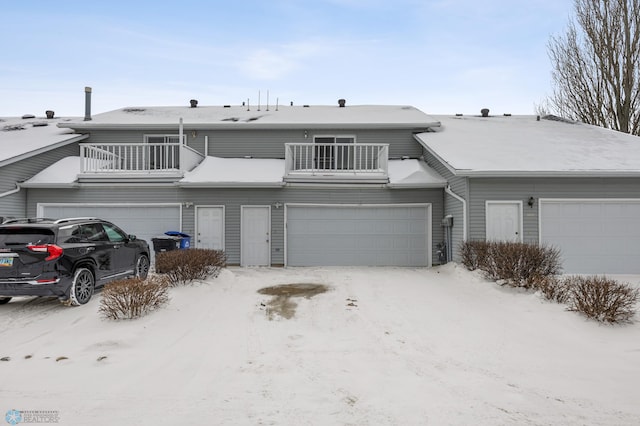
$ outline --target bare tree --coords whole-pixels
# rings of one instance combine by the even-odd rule
[[[574,0],[575,17],[564,35],[551,37],[549,44],[549,55],[552,63],[553,93],[546,101],[547,108],[557,115],[574,120],[614,129],[622,132],[640,135],[640,0]]]

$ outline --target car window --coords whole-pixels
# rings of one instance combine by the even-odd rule
[[[81,231],[79,225],[70,225],[68,226],[64,226],[59,228],[58,233],[58,243],[77,243],[81,242]]]
[[[108,239],[100,223],[91,223],[89,224],[84,224],[80,225],[81,237],[83,241],[97,242],[108,241]]]
[[[25,227],[23,226],[9,226],[0,229],[0,247],[25,245],[32,244],[51,244],[54,240],[54,235],[53,230],[49,229]]]
[[[113,242],[119,242],[124,241],[127,239],[127,235],[122,231],[118,228],[113,225],[105,223],[103,225],[109,240]]]

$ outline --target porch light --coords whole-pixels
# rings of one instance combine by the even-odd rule
[[[530,208],[534,208],[533,207],[535,200],[533,197],[531,197],[529,198],[527,203]]]
[[[277,201],[274,203],[274,207],[275,209],[279,209],[281,208],[283,204],[281,202]]]

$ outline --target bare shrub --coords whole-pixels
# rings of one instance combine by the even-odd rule
[[[581,312],[588,317],[601,322],[617,323],[631,320],[635,313],[635,305],[640,297],[640,290],[632,288],[627,284],[618,282],[603,276],[593,276],[587,277],[574,276],[566,278],[571,288],[571,299],[569,305],[569,310]]]
[[[544,297],[548,300],[560,303],[570,303],[572,292],[571,286],[572,284],[571,280],[564,279],[554,275],[550,276],[539,277],[534,280],[533,287],[541,292]]]
[[[167,277],[170,285],[186,284],[196,280],[203,280],[209,277],[216,278],[219,274],[221,269],[226,266],[226,254],[222,250],[199,249],[195,248],[186,250],[175,250],[158,253],[155,260],[155,268],[156,272],[163,274]]]
[[[531,288],[535,286],[535,282],[542,277],[553,276],[561,272],[560,254],[557,249],[542,245],[508,242],[495,242],[471,241],[463,243],[461,250],[463,264],[469,269],[478,269],[484,272],[487,278],[496,281],[503,280],[506,284],[517,287]]]
[[[476,240],[471,241],[466,241],[461,244],[460,249],[461,260],[463,265],[470,270],[474,270],[478,269],[482,270],[486,268],[490,243],[486,241]]]
[[[103,317],[114,320],[121,319],[132,319],[140,317],[155,309],[159,308],[168,302],[168,284],[166,279],[162,277],[154,276],[144,280],[138,278],[134,278],[119,280],[106,284],[101,294],[101,298],[99,310]]]

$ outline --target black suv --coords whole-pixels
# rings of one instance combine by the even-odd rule
[[[126,233],[110,222],[94,218],[75,218],[63,219],[30,218],[9,220],[0,225],[0,304],[8,303],[13,296],[56,296],[63,302],[73,305],[81,305],[87,303],[93,295],[95,287],[99,287],[113,280],[128,277],[146,278],[149,270],[149,248],[146,242]]]

